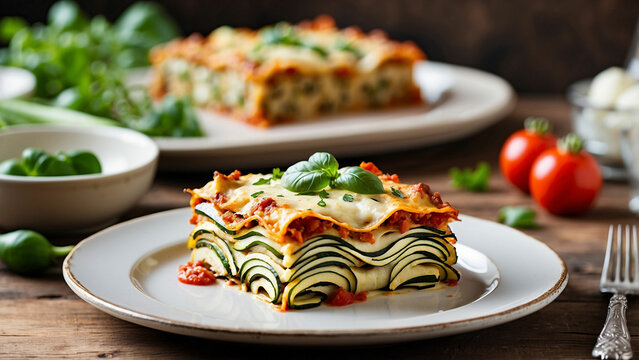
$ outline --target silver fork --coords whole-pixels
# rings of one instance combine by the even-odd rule
[[[631,238],[631,227],[626,224],[624,232],[621,225],[617,225],[616,244],[615,250],[613,252],[614,234],[614,226],[610,225],[607,246],[600,283],[600,292],[613,293],[609,303],[606,321],[591,355],[603,359],[632,359],[633,355],[631,347],[630,338],[626,322],[626,316],[627,302],[626,295],[639,293],[639,249],[637,237],[637,227],[632,225],[632,242]]]

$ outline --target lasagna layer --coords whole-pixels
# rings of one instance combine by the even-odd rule
[[[326,113],[382,107],[403,103],[422,102],[419,89],[412,78],[414,63],[426,56],[411,42],[402,43],[390,40],[380,30],[365,34],[357,28],[337,29],[331,18],[323,16],[313,20],[294,25],[281,23],[256,31],[245,29],[219,28],[206,37],[195,35],[157,47],[151,52],[151,61],[154,67],[154,79],[150,90],[156,98],[168,93],[192,96],[198,105],[229,113],[254,125],[267,126],[285,120],[310,117]]]
[[[332,229],[314,236],[303,244],[295,243],[281,244],[269,238],[264,228],[259,226],[231,234],[218,225],[208,221],[201,221],[190,234],[188,246],[192,249],[191,262],[203,262],[216,276],[228,278],[232,283],[239,284],[242,290],[251,292],[281,309],[303,309],[318,306],[340,289],[355,294],[366,294],[374,290],[393,291],[404,288],[422,289],[435,287],[442,283],[455,284],[460,274],[451,266],[457,262],[454,234],[424,226],[413,227],[403,234],[396,230],[374,229],[378,241],[373,244],[363,242],[351,237],[341,237],[339,231]]]
[[[449,222],[457,219],[458,211],[447,203],[443,203],[438,193],[432,193],[427,185],[422,184],[410,185],[396,182],[397,179],[386,175],[379,176],[384,186],[385,192],[381,194],[361,194],[339,189],[329,189],[321,199],[318,193],[302,194],[289,191],[281,186],[281,181],[270,179],[270,175],[254,174],[242,175],[237,171],[228,176],[216,172],[213,180],[200,189],[188,190],[192,195],[191,202],[194,212],[191,222],[195,224],[205,221],[211,221],[222,226],[231,234],[260,225],[270,238],[279,243],[294,241],[301,243],[315,234],[334,228],[344,237],[351,233],[366,242],[375,243],[379,238],[372,232],[378,228],[395,229],[403,233],[413,226],[424,225],[443,231],[447,231]]]

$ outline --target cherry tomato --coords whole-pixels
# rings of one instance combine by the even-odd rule
[[[594,158],[582,149],[584,143],[576,135],[570,134],[560,140],[557,147],[544,151],[535,161],[530,172],[530,188],[531,194],[535,201],[551,213],[559,215],[576,214],[582,214],[590,209],[602,186],[602,175],[598,164]]]
[[[542,118],[531,118],[525,119],[525,128],[512,134],[506,141],[501,149],[500,158],[500,166],[503,176],[513,185],[525,192],[529,192],[529,176],[532,165],[536,158],[544,151],[555,146],[557,138],[549,132],[550,127],[547,120]]]

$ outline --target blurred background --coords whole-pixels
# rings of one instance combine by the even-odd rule
[[[378,28],[387,31],[393,39],[415,41],[427,54],[431,60],[470,66],[498,74],[510,82],[516,91],[524,93],[564,92],[567,86],[576,80],[589,77],[611,66],[623,66],[639,15],[639,0],[563,0],[510,1],[488,0],[398,0],[394,1],[350,0],[347,7],[342,0],[307,1],[287,0],[276,1],[270,0],[201,1],[195,0],[158,0],[178,22],[184,35],[199,32],[205,34],[222,25],[258,27],[284,20],[295,22],[322,14],[332,15],[340,27],[356,25],[367,31]],[[56,1],[0,1],[0,17],[8,15],[23,17],[30,22],[46,21],[48,8]],[[103,14],[112,22],[135,1],[113,0],[78,0],[78,4],[88,16]]]

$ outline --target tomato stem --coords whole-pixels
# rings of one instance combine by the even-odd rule
[[[583,141],[579,136],[574,133],[570,133],[558,141],[558,147],[563,151],[573,154],[578,154],[582,150],[584,145]]]
[[[548,133],[551,129],[550,123],[546,118],[540,117],[529,117],[524,120],[524,127],[527,131],[532,132],[539,135],[544,135]]]

